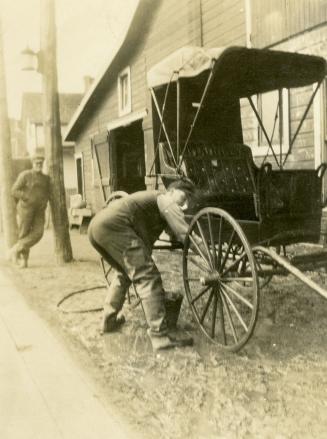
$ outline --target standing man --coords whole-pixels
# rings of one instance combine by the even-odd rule
[[[154,350],[188,345],[192,343],[192,339],[173,340],[168,334],[164,297],[164,291],[160,274],[152,258],[152,248],[162,231],[168,226],[178,240],[183,243],[188,229],[183,212],[187,207],[188,199],[195,191],[194,184],[187,179],[183,178],[170,183],[166,192],[154,191],[143,191],[134,193],[114,201],[107,207],[98,213],[91,221],[88,232],[90,241],[93,246],[110,265],[116,270],[104,305],[103,332],[113,332],[126,320],[120,313],[123,306],[127,290],[132,281],[141,300],[145,316],[149,327],[148,331]]]
[[[22,268],[27,268],[30,248],[40,241],[44,233],[45,217],[45,212],[50,194],[50,178],[42,172],[44,161],[44,155],[37,154],[32,157],[32,169],[21,172],[18,177],[12,188],[12,194],[17,201],[17,213],[19,236],[17,243],[10,249],[10,258]]]

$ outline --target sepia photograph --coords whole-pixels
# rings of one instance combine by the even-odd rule
[[[0,439],[325,439],[327,429],[327,0],[0,0]]]

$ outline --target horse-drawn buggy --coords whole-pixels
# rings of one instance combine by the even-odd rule
[[[294,161],[288,165],[305,121],[312,110],[313,101],[326,74],[326,61],[320,57],[276,51],[233,47],[225,49],[208,49],[187,47],[179,50],[152,68],[148,74],[148,82],[156,111],[153,117],[154,135],[157,141],[154,167],[156,175],[160,174],[164,184],[175,174],[184,174],[194,182],[199,190],[196,200],[187,213],[189,228],[183,251],[183,273],[186,295],[196,320],[204,333],[214,342],[234,351],[243,347],[252,334],[257,320],[259,305],[259,291],[274,275],[291,273],[327,299],[327,292],[300,271],[309,266],[327,266],[327,252],[322,250],[313,254],[297,255],[291,259],[287,257],[286,246],[296,243],[319,243],[323,202],[322,183],[327,164],[322,164],[316,169],[296,169]],[[276,90],[280,99],[276,103],[273,131],[278,130],[276,120],[282,117],[283,107],[280,101],[284,91],[305,86],[311,92],[293,133],[284,133],[284,139],[276,146],[273,132],[267,132],[255,101],[256,96]],[[244,145],[241,113],[246,105],[253,110],[259,128],[266,142],[266,153],[261,164],[254,161],[250,147]],[[201,237],[203,246],[199,247],[193,237],[193,233]],[[283,149],[282,142],[288,144],[288,150]],[[190,250],[190,243],[197,254]]]
[[[322,163],[315,169],[296,169],[293,154],[307,116],[312,117],[312,108],[315,96],[326,75],[326,61],[320,57],[279,51],[233,47],[224,49],[185,47],[172,54],[151,69],[147,78],[153,101],[153,128],[156,145],[153,165],[150,172],[164,185],[176,176],[185,175],[195,183],[197,190],[196,198],[186,213],[189,227],[184,247],[177,243],[168,243],[171,249],[183,248],[183,276],[186,295],[196,321],[206,336],[213,342],[229,350],[236,351],[243,347],[252,335],[258,316],[260,291],[275,274],[293,274],[316,292],[327,298],[327,292],[302,273],[309,266],[327,266],[327,252],[322,248],[313,254],[296,255],[292,258],[287,255],[287,246],[297,243],[319,243],[321,236],[321,223],[323,203],[323,178],[327,165]],[[310,96],[296,127],[291,125],[292,130],[282,133],[283,106],[281,101],[284,91],[304,87]],[[260,132],[265,144],[262,164],[254,160],[251,149],[243,140],[245,128],[241,112],[253,110],[254,128]],[[265,127],[257,103],[257,96],[275,90],[278,97],[270,133]],[[167,243],[159,243],[157,248],[164,248]]]

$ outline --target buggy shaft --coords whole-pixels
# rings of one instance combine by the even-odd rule
[[[277,263],[282,267],[286,269],[289,273],[293,274],[298,279],[327,300],[327,291],[321,287],[316,283],[302,273],[302,272],[283,257],[277,254],[274,250],[268,249],[262,246],[256,246],[252,248],[253,252],[259,251],[269,256]]]

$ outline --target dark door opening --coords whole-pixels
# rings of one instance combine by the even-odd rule
[[[144,144],[144,138],[142,126],[142,121],[138,121],[126,127],[115,130],[116,163],[117,177],[117,189],[125,191],[129,193],[145,189],[145,167]]]
[[[84,194],[83,175],[83,166],[82,159],[83,158],[79,157],[77,159],[76,157],[76,162],[77,180],[77,188],[78,194],[80,194],[84,199]]]

